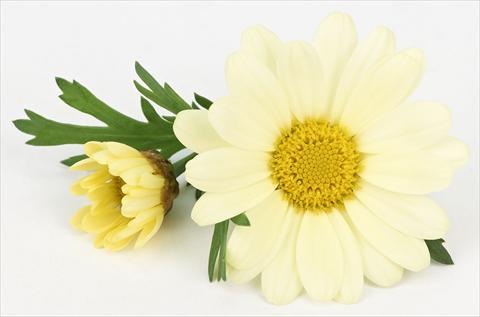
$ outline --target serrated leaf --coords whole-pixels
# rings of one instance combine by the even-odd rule
[[[29,119],[14,120],[14,124],[20,131],[35,136],[27,144],[44,146],[51,145],[74,144],[83,144],[89,141],[114,141],[124,143],[140,150],[156,149],[160,150],[163,156],[167,158],[185,147],[174,136],[172,123],[162,119],[158,120],[145,103],[141,108],[148,113],[150,121],[145,123],[126,116],[115,110],[97,98],[88,90],[76,81],[70,82],[57,77],[57,82],[63,93],[60,98],[73,108],[93,116],[108,126],[86,126],[57,122],[46,118],[30,110],[24,110]]]
[[[448,265],[450,265],[454,264],[454,263],[450,255],[446,249],[443,245],[445,241],[442,239],[437,239],[435,240],[425,240],[427,246],[430,253],[431,258],[437,262]]]
[[[141,105],[142,111],[144,115],[148,122],[153,123],[160,125],[168,125],[168,124],[155,110],[149,101],[143,97],[141,97]]]
[[[76,163],[77,162],[87,158],[89,156],[81,154],[83,155],[78,155],[70,157],[61,161],[61,163],[67,166],[70,166]]]
[[[140,124],[142,123],[129,117],[121,113],[110,107],[102,101],[97,98],[86,88],[76,81],[69,82],[62,78],[56,77],[56,83],[63,93],[58,97],[67,104],[77,110],[90,115],[103,122],[110,127],[122,128],[129,127]]]
[[[248,217],[243,213],[231,218],[232,222],[236,224],[236,225],[243,226],[250,226],[250,223]]]
[[[135,61],[135,69],[137,74],[140,78],[145,84],[148,88],[145,87],[138,82],[134,81],[135,86],[140,93],[145,97],[152,101],[163,108],[175,114],[183,110],[191,109],[188,103],[183,100],[168,84],[163,85],[165,86],[160,85],[156,79],[139,63]]]
[[[205,97],[200,95],[196,93],[194,93],[194,97],[196,102],[204,108],[208,110],[213,103],[213,102]]]

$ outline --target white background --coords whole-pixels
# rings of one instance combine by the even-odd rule
[[[479,315],[479,171],[478,167],[479,103],[479,2],[320,2],[242,2],[176,2],[119,2],[97,3],[86,2],[2,3],[1,24],[1,309],[2,315],[134,315],[186,314],[365,315]],[[134,117],[141,118],[139,95],[133,86],[135,60],[139,61],[161,81],[166,80],[189,101],[194,90],[213,99],[225,94],[223,67],[226,56],[239,46],[240,33],[245,27],[260,23],[272,29],[283,39],[311,39],[320,19],[330,12],[339,10],[349,12],[356,22],[360,38],[379,23],[388,26],[396,33],[399,48],[415,46],[424,49],[428,59],[427,72],[413,98],[428,100],[440,100],[451,106],[453,117],[452,134],[466,142],[471,148],[471,160],[456,175],[450,188],[434,195],[450,215],[452,226],[447,238],[447,246],[456,262],[454,266],[433,265],[420,273],[409,274],[396,286],[387,290],[366,285],[362,300],[355,305],[313,302],[304,295],[288,306],[278,307],[269,305],[262,297],[258,282],[242,285],[208,282],[206,268],[212,227],[196,227],[189,216],[193,201],[192,192],[187,190],[177,201],[157,236],[141,250],[113,253],[93,248],[91,236],[74,231],[69,224],[70,217],[86,200],[69,195],[68,186],[80,176],[57,163],[63,158],[80,153],[80,146],[37,148],[23,144],[29,138],[15,129],[10,121],[24,116],[22,108],[28,108],[55,120],[90,124],[96,122],[66,106],[57,97],[59,91],[54,82],[55,76],[78,80],[109,104]]]

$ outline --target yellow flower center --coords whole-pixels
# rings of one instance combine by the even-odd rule
[[[333,208],[341,206],[344,200],[352,194],[357,185],[358,175],[360,167],[361,158],[353,138],[348,136],[338,125],[316,120],[312,120],[302,123],[296,123],[290,130],[283,132],[276,142],[276,148],[271,157],[270,164],[273,179],[278,183],[278,188],[282,190],[284,197],[299,210],[316,212],[323,211],[329,211]]]

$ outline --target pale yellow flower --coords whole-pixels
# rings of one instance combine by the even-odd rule
[[[191,217],[200,225],[212,225],[246,211],[251,227],[236,226],[227,242],[228,279],[245,283],[261,273],[262,292],[270,302],[278,304],[289,303],[304,290],[314,299],[353,303],[360,298],[365,277],[379,286],[390,286],[400,281],[404,270],[419,271],[430,265],[430,255],[424,240],[444,237],[449,225],[445,212],[425,194],[446,188],[456,168],[465,162],[468,154],[465,145],[447,134],[451,124],[449,109],[437,102],[406,102],[422,76],[425,62],[422,52],[416,48],[396,51],[393,33],[384,27],[377,27],[359,44],[354,25],[349,15],[334,13],[321,23],[312,45],[304,41],[283,42],[263,27],[252,27],[243,32],[240,50],[229,57],[226,66],[226,79],[230,94],[216,101],[208,111],[189,110],[179,113],[174,124],[175,134],[183,144],[199,154],[186,165],[186,180],[205,193],[195,204]]]
[[[142,247],[159,229],[162,223],[166,212],[170,210],[174,199],[178,193],[178,185],[173,174],[170,163],[162,158],[155,152],[151,151],[141,152],[127,145],[115,142],[89,142],[84,145],[85,152],[89,157],[71,166],[71,170],[82,171],[92,171],[90,175],[84,177],[72,185],[71,192],[77,195],[85,195],[90,200],[91,204],[81,208],[72,219],[71,224],[80,230],[91,233],[95,235],[95,246],[112,250],[120,250],[128,246],[130,242],[136,238],[135,248]]]

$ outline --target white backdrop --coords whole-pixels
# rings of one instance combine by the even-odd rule
[[[479,2],[315,2],[176,2],[56,2],[2,3],[1,25],[1,315],[133,315],[187,314],[364,315],[479,315],[479,181],[478,177],[479,93]],[[96,122],[61,103],[54,76],[78,80],[109,104],[134,117],[141,118],[139,95],[133,86],[135,60],[139,61],[161,81],[166,80],[189,101],[194,90],[214,99],[225,94],[223,67],[226,56],[238,47],[241,30],[253,24],[264,24],[284,39],[311,39],[320,19],[332,11],[346,11],[353,16],[361,37],[379,23],[390,27],[397,35],[398,47],[420,47],[425,51],[428,61],[426,74],[413,98],[428,100],[440,100],[451,106],[453,117],[453,135],[465,141],[471,148],[471,160],[456,175],[450,188],[434,195],[451,217],[452,226],[447,238],[447,246],[456,262],[454,266],[433,265],[420,273],[406,275],[402,282],[393,288],[385,289],[367,286],[360,303],[348,306],[332,303],[316,303],[303,296],[288,306],[278,307],[270,305],[262,298],[258,282],[245,285],[226,283],[209,284],[207,277],[207,259],[212,227],[199,228],[191,220],[189,214],[193,202],[192,191],[187,191],[178,199],[157,236],[142,250],[114,253],[93,249],[91,236],[74,231],[69,224],[70,217],[85,201],[69,194],[68,187],[79,175],[69,171],[57,162],[81,151],[79,146],[37,148],[23,144],[29,138],[15,129],[10,121],[24,116],[23,107],[60,121],[90,123]]]

